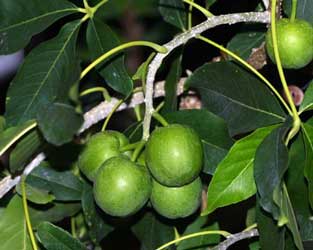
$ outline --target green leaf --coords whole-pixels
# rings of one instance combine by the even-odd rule
[[[6,124],[5,119],[3,116],[0,116],[0,133],[4,131],[5,127]]]
[[[27,200],[28,200],[36,204],[46,204],[51,202],[55,199],[54,195],[50,194],[48,191],[36,188],[31,186],[26,183],[25,184],[25,188]],[[20,182],[16,187],[17,192],[22,196],[21,186]]]
[[[124,62],[124,54],[119,54],[114,57],[107,60],[96,67],[101,75],[106,81],[108,85],[118,92],[126,96],[130,94],[133,88],[133,84],[132,80],[128,74]],[[121,44],[114,32],[106,24],[99,20],[95,19],[90,19],[88,24],[87,33],[87,40],[88,48],[91,54],[91,58],[94,60],[106,52]]]
[[[61,228],[54,225],[48,222],[44,222],[39,225],[37,233],[37,236],[42,245],[48,250],[86,250],[86,247],[76,239],[74,238],[67,232]]]
[[[185,110],[176,112],[169,113],[164,116],[170,123],[178,123],[187,125],[193,128],[197,132],[201,139],[203,143],[205,160],[204,165],[203,171],[208,174],[213,174],[217,166],[220,162],[226,155],[233,143],[233,141],[229,135],[228,129],[224,120],[206,110]]]
[[[15,127],[11,127],[5,130],[0,133],[0,156],[9,148],[23,136],[31,130],[36,126],[36,122],[33,120],[32,120],[25,122],[25,123]]]
[[[15,173],[14,172],[22,170],[26,163],[30,160],[32,155],[34,155],[42,144],[42,138],[38,131],[39,130],[35,130],[33,131],[32,131],[23,138],[17,145],[13,150],[10,155],[10,164],[9,164],[11,172]]]
[[[266,211],[272,214],[277,221],[281,215],[281,210],[274,201],[274,196],[280,196],[281,190],[282,180],[285,173],[288,168],[288,151],[286,146],[284,142],[286,134],[289,128],[289,123],[279,127],[272,131],[262,142],[258,148],[255,155],[254,168],[254,176],[258,192],[260,196],[259,202],[262,208]]]
[[[207,195],[207,209],[201,213],[204,215],[211,213],[217,208],[240,202],[252,196],[256,193],[256,189],[253,174],[253,164],[256,150],[265,137],[276,127],[274,126],[259,129],[250,135],[236,142],[222,162],[218,166],[209,185]]]
[[[108,224],[104,222],[104,221],[97,210],[94,199],[92,186],[86,183],[84,183],[82,198],[82,207],[84,214],[85,220],[88,227],[88,233],[91,239],[94,243],[98,243],[106,236],[111,232],[115,229],[114,228]]]
[[[10,86],[7,95],[6,112],[5,116],[7,121],[8,126],[21,124],[28,120],[36,118],[38,112],[44,105],[50,105],[55,102],[67,102],[69,90],[71,86],[79,77],[79,70],[76,55],[76,40],[81,21],[74,21],[64,26],[57,37],[40,45],[30,52]]]
[[[150,212],[146,212],[144,216],[140,220],[139,222],[132,227],[132,230],[141,243],[141,250],[148,250],[155,249],[168,242],[174,239],[174,228],[164,223],[157,218],[154,214]]]
[[[164,20],[182,30],[186,29],[187,21],[187,12],[183,3],[181,0],[160,0],[159,3],[159,10]]]
[[[32,204],[29,204],[29,211],[33,228],[37,228],[40,223],[44,221],[57,222],[61,221],[65,218],[71,217],[72,216],[76,214],[81,208],[81,207],[80,203],[69,203],[71,202],[61,203],[55,202],[50,204],[38,206],[32,206]]]
[[[254,30],[251,31],[247,30],[243,31],[245,32],[238,33],[234,36],[228,44],[227,48],[238,55],[239,56],[246,60],[249,58],[254,48],[258,48],[265,40],[265,32],[258,31]]]
[[[223,118],[227,123],[229,127],[231,135],[234,135],[252,131],[258,128],[282,122],[285,120],[285,115],[278,101],[259,79],[239,66],[229,61],[215,63],[208,63],[197,69],[191,77],[190,76],[185,85],[197,89],[201,95],[201,99],[203,107]]]
[[[69,105],[61,103],[52,103],[54,104],[43,106],[39,110],[37,115],[38,125],[42,132],[45,138],[49,143],[59,146],[66,143],[70,142],[83,123],[83,117],[79,114],[76,113],[75,108]]]
[[[146,80],[146,76],[148,69],[148,67],[151,61],[152,61],[156,54],[155,52],[152,52],[146,61],[143,62],[138,68],[136,72],[133,76],[132,78],[135,82],[135,80],[140,80],[144,83]]]
[[[174,56],[175,56],[172,63],[170,67],[170,70],[166,78],[165,85],[165,94],[164,105],[162,109],[162,113],[172,112],[177,110],[177,85],[181,77],[182,71],[182,55],[183,49],[179,49]]]
[[[309,203],[309,197],[307,183],[303,174],[306,164],[310,161],[310,157],[312,157],[311,152],[306,146],[306,140],[305,136],[302,132],[293,143],[291,146],[289,153],[289,166],[287,174],[286,183],[287,187],[290,197],[295,213],[298,223],[300,230],[301,237],[303,241],[313,241],[313,223],[312,219],[311,219],[313,215]]]
[[[309,85],[309,86],[305,92],[304,98],[299,108],[299,112],[301,113],[305,111],[308,111],[313,109],[313,83],[312,81]]]
[[[303,19],[313,24],[313,3],[312,1],[304,0],[298,0],[297,3],[297,10],[296,17],[300,19]],[[285,11],[289,17],[291,13],[292,1],[292,0],[284,0],[283,2],[283,6]]]
[[[0,246],[0,250],[16,249],[27,250],[31,250],[33,249],[29,238],[25,220],[23,207],[22,200],[17,194],[11,200],[1,217],[0,224],[0,239],[1,243]]]
[[[220,239],[220,235],[203,235],[201,236],[192,238],[180,242],[177,248],[177,250],[207,250],[209,246],[215,244],[219,243]],[[218,223],[213,223],[215,224],[208,225],[208,217],[198,216],[192,223],[188,225],[182,236],[189,235],[189,234],[201,232],[213,230],[219,230],[219,228]]]
[[[4,0],[0,0],[0,54],[10,54],[25,47],[33,35],[41,32],[57,20],[67,15],[78,12],[78,8],[71,3],[65,0],[58,0],[48,1],[34,0],[30,1],[18,0],[10,1]]]
[[[206,0],[206,8],[208,9],[218,0]]]
[[[43,163],[33,171],[31,173],[27,178],[26,181],[27,184],[39,189],[42,189],[51,192],[55,196],[56,200],[61,201],[76,201],[81,200],[82,190],[82,182],[70,171],[57,171],[46,165],[46,163]]]
[[[305,146],[305,159],[304,164],[305,162],[304,169],[304,174],[308,183],[308,187],[309,195],[308,195],[311,208],[313,208],[313,126],[312,126],[308,124],[303,124],[302,129],[304,138]]]

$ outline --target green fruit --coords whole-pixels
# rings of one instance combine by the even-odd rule
[[[188,216],[195,212],[199,208],[201,201],[201,197],[202,187],[200,178],[198,178],[191,183],[181,187],[169,187],[161,185],[157,181],[153,180],[152,185],[152,191],[150,199],[153,207],[157,212],[165,217],[172,219],[183,218]]]
[[[166,127],[158,128],[152,133],[147,143],[146,150],[146,162],[150,171],[156,180],[162,184],[168,186],[181,186],[191,182],[198,177],[202,167],[203,157],[203,152],[201,140],[194,130],[186,126],[174,124]]]
[[[128,143],[127,138],[122,134],[118,132],[114,131],[107,131],[101,132],[96,134],[90,138],[85,147],[83,151],[80,155],[78,161],[78,166],[79,168],[89,180],[93,181],[96,175],[96,173],[99,168],[104,162],[112,157],[120,155],[120,148]]]
[[[301,68],[305,66],[312,61],[313,57],[313,28],[311,24],[303,20],[297,19],[293,22],[286,18],[278,20],[276,25],[277,29],[278,48],[282,64],[283,67],[287,69],[297,69]],[[274,63],[275,61],[274,51],[273,47],[271,29],[269,29],[266,36],[266,48],[269,56]]]
[[[127,158],[121,157],[114,157],[106,161],[98,170],[94,185],[94,195],[96,202],[101,209],[110,215],[124,217],[133,214],[143,207],[148,200],[151,193],[151,177],[145,168],[138,166]]]

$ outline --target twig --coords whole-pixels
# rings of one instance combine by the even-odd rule
[[[176,37],[168,43],[164,45],[168,50],[168,53],[164,54],[157,54],[154,59],[150,64],[147,76],[146,95],[144,99],[142,92],[134,95],[129,104],[123,103],[118,111],[135,106],[141,103],[145,102],[146,106],[146,112],[144,122],[144,133],[143,138],[146,139],[149,137],[149,132],[153,107],[153,97],[164,96],[164,82],[157,83],[155,89],[154,86],[155,76],[164,58],[176,48],[182,45],[196,36],[209,29],[224,24],[234,24],[240,22],[250,22],[269,23],[270,19],[270,14],[266,11],[264,12],[259,12],[241,13],[225,15],[210,17],[204,22],[181,34]],[[79,133],[81,133],[94,124],[105,118],[110,112],[114,106],[119,100],[112,98],[110,103],[105,102],[101,103],[96,107],[85,114],[84,119],[85,121]],[[0,181],[0,199],[20,182],[20,176],[16,177],[8,176]],[[31,163],[27,165],[23,173],[26,176],[46,158],[45,153],[41,153],[35,157]],[[182,94],[184,78],[179,85],[178,92]]]
[[[164,45],[168,51],[167,53],[158,53],[152,61],[149,66],[147,76],[145,101],[146,107],[144,122],[143,127],[143,139],[146,140],[148,139],[150,130],[151,118],[154,110],[153,105],[153,88],[156,74],[164,59],[175,49],[184,44],[193,38],[205,31],[216,26],[226,24],[232,24],[242,22],[248,22],[269,23],[270,19],[270,13],[267,11],[263,12],[258,12],[240,13],[209,17],[206,21],[181,34],[177,36],[171,41]]]
[[[252,238],[258,236],[259,236],[259,234],[258,230],[254,228],[254,229],[249,230],[245,231],[231,235],[225,240],[218,245],[211,249],[214,250],[225,250],[232,245],[242,240]]]

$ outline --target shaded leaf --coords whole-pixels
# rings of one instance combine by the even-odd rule
[[[48,222],[44,222],[39,225],[37,233],[37,236],[42,245],[48,250],[86,250],[86,247],[76,239],[74,238],[67,232],[61,228],[54,225]]]
[[[2,116],[0,116],[0,134],[3,130],[4,132],[6,121],[5,123],[5,118]]]
[[[15,173],[14,172],[22,170],[26,163],[30,160],[32,155],[36,153],[43,142],[42,138],[38,131],[39,130],[35,130],[33,131],[32,131],[23,138],[17,145],[10,154],[10,164],[9,164],[11,172]]]
[[[303,19],[313,24],[313,3],[312,1],[304,0],[298,0],[297,3],[297,10],[296,17],[300,19]],[[292,5],[292,0],[285,0],[284,2],[283,0],[283,6],[286,14],[287,13],[290,17]]]
[[[206,7],[208,10],[210,6],[211,7],[217,0],[206,0]]]
[[[0,246],[0,250],[16,249],[31,250],[33,249],[29,238],[25,220],[23,207],[22,200],[17,194],[11,200],[7,207],[5,209],[1,217],[0,224],[0,239],[1,243]]]
[[[97,210],[94,199],[92,186],[86,183],[84,183],[84,185],[82,197],[82,207],[84,214],[85,220],[88,227],[88,233],[90,237],[93,242],[98,243],[106,236],[111,232],[115,229],[114,228],[108,224],[104,222],[102,218]]]
[[[143,122],[136,122],[129,126],[124,132],[124,133],[129,139],[130,143],[134,143],[140,141],[142,136],[143,126]]]
[[[309,85],[309,86],[305,92],[304,98],[299,108],[299,112],[301,113],[305,111],[308,111],[313,109],[313,83],[312,81]]]
[[[256,190],[253,173],[253,166],[255,154],[257,148],[263,140],[275,127],[268,127],[259,129],[250,135],[236,142],[230,150],[224,159],[218,166],[209,185],[207,195],[207,209],[201,213],[204,215],[211,213],[217,208],[240,202],[252,196],[256,193]]]
[[[43,106],[50,105],[55,102],[67,102],[69,90],[71,86],[79,77],[79,70],[76,55],[76,40],[81,21],[74,21],[64,26],[57,37],[53,39],[41,44],[30,52],[10,86],[7,95],[6,112],[5,116],[7,121],[8,126],[16,125],[37,117],[37,113]]]
[[[155,249],[168,242],[174,239],[174,228],[171,226],[165,224],[158,219],[154,214],[150,212],[146,212],[139,222],[132,227],[132,230],[141,243],[141,250],[148,250]]]
[[[159,10],[164,20],[182,30],[184,30],[186,26],[187,22],[187,12],[184,5],[182,1],[178,0],[160,0],[159,3]]]
[[[226,155],[233,143],[233,141],[229,135],[228,129],[224,120],[206,110],[183,110],[181,111],[165,114],[165,118],[171,123],[178,123],[187,125],[193,128],[197,132],[201,139],[203,143],[205,159],[203,171],[208,174],[213,174],[217,166],[220,162]]]
[[[51,192],[55,196],[56,200],[63,201],[74,201],[81,200],[82,190],[82,182],[70,171],[57,171],[48,166],[44,163],[43,163],[29,174],[26,180],[27,184],[39,189],[42,189]]]
[[[83,123],[83,118],[80,114],[76,113],[75,108],[69,105],[61,103],[54,103],[49,105],[43,106],[39,110],[37,115],[38,125],[42,132],[46,140],[50,143],[56,145],[61,145],[71,141],[76,133],[79,129]]]
[[[148,67],[150,63],[153,59],[156,54],[155,52],[152,52],[146,61],[141,64],[138,68],[135,74],[134,74],[132,78],[134,81],[137,80],[141,80],[143,82],[147,81],[146,80],[146,76],[148,68]]]
[[[133,88],[133,84],[132,80],[128,74],[124,62],[124,54],[119,54],[114,57],[107,60],[102,63],[96,67],[101,75],[106,81],[109,86],[118,92],[128,96],[131,92]],[[94,60],[106,52],[107,52],[120,44],[120,42],[114,32],[106,24],[101,21],[97,19],[90,19],[88,24],[87,33],[87,40],[88,48],[91,54],[92,59]]]
[[[8,128],[0,133],[0,156],[11,146],[23,136],[28,132],[33,129],[36,125],[36,123],[34,120],[30,120],[18,126]]]
[[[0,2],[0,54],[10,54],[25,47],[33,35],[41,32],[57,20],[67,15],[78,12],[78,8],[71,3],[65,0],[56,0],[50,1],[32,0],[32,1],[16,0],[12,1],[2,0]]]
[[[251,131],[257,128],[279,123],[285,120],[283,111],[278,101],[259,79],[237,65],[228,61],[216,63],[207,63],[196,70],[187,80],[185,86],[197,89],[201,95],[201,99],[203,107],[224,119],[227,123],[229,127],[231,135],[234,135]]]

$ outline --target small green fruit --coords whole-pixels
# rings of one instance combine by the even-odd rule
[[[305,66],[311,62],[313,58],[313,28],[311,24],[303,20],[297,19],[292,22],[288,19],[284,18],[279,20],[276,25],[277,29],[278,48],[283,68],[290,69],[297,69],[301,68]],[[274,52],[272,38],[271,29],[269,29],[266,36],[266,48],[269,56],[274,63],[275,61]]]
[[[135,213],[145,205],[148,200],[151,193],[151,178],[146,169],[137,165],[126,158],[119,156],[121,157],[114,157],[106,161],[98,170],[94,185],[94,195],[96,202],[100,208],[108,214],[114,216],[124,217]]]
[[[116,131],[107,131],[101,132],[96,134],[90,138],[85,147],[83,151],[80,155],[78,161],[78,166],[79,168],[89,180],[93,181],[96,175],[96,173],[99,168],[104,162],[112,157],[120,155],[120,148],[128,143],[128,139],[122,134]]]
[[[146,162],[150,171],[156,180],[162,184],[168,186],[181,186],[191,182],[196,178],[197,178],[201,170],[203,161],[203,152],[201,140],[195,131],[189,127],[177,124],[173,124],[166,127],[158,128],[152,133],[147,143],[146,150]]]
[[[199,177],[189,184],[181,187],[169,187],[161,185],[157,181],[153,180],[152,185],[152,191],[150,199],[153,207],[160,214],[165,217],[172,219],[183,218],[188,216],[195,212],[199,208],[201,201],[202,184]]]

